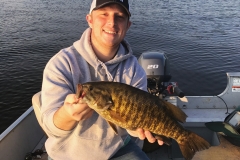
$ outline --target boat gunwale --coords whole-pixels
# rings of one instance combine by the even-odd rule
[[[9,133],[15,129],[15,127],[21,123],[33,110],[33,107],[32,106],[29,108],[16,120],[5,130],[1,133],[0,138],[0,142],[7,136],[8,136]]]

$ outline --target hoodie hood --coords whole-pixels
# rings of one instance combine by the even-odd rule
[[[117,68],[119,63],[127,59],[133,55],[132,51],[128,42],[124,40],[122,41],[118,50],[117,53],[114,58],[104,63],[98,59],[96,55],[93,50],[91,43],[91,38],[90,40],[91,34],[91,28],[89,28],[85,30],[80,39],[81,40],[75,41],[73,45],[78,52],[88,63],[90,65],[94,68],[95,72],[95,76],[97,76],[97,74],[100,68],[104,68],[107,75],[109,81],[111,81],[115,78],[111,76]]]

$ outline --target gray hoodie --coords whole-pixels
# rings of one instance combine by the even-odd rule
[[[139,64],[130,47],[128,43],[124,40],[121,44],[115,57],[111,60],[104,63],[99,60],[93,51],[90,41],[90,36],[91,30],[89,27],[82,35],[82,37],[71,46],[62,50],[50,59],[44,70],[41,96],[42,100],[41,115],[41,119],[43,123],[43,128],[48,135],[49,136],[45,144],[46,149],[51,158],[58,160],[71,160],[84,159],[82,160],[108,159],[116,153],[126,143],[129,138],[129,136],[126,130],[122,128],[118,127],[118,135],[115,134],[113,130],[104,119],[99,116],[96,112],[88,119],[79,122],[75,128],[70,131],[65,131],[56,127],[53,122],[53,116],[57,109],[62,106],[67,95],[70,94],[76,93],[76,87],[78,83],[84,83],[90,81],[112,81],[125,83],[136,87],[140,89],[147,90],[147,82],[145,72]]]

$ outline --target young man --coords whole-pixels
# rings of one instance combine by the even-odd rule
[[[151,143],[156,140],[149,131],[145,131],[139,128],[135,131],[128,131],[122,128],[118,127],[118,136],[108,124],[108,123],[95,112],[85,104],[77,103],[80,101],[75,96],[77,84],[92,81],[112,81],[125,83],[147,91],[147,84],[145,72],[138,63],[136,58],[133,56],[132,51],[129,45],[124,39],[125,35],[131,24],[129,19],[131,15],[129,11],[129,5],[127,0],[93,0],[91,7],[90,12],[86,17],[89,27],[82,35],[80,39],[71,46],[62,50],[50,59],[44,70],[42,89],[41,95],[42,99],[41,115],[44,129],[48,136],[45,146],[50,157],[55,160],[69,160],[84,159],[88,160],[105,159],[148,159],[144,152],[142,152],[140,148],[136,144],[129,135],[142,139],[147,138]],[[159,141],[160,146],[163,143]]]

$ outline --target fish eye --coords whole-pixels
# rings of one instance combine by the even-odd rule
[[[89,91],[93,90],[93,87],[91,86],[90,85],[88,89]]]

